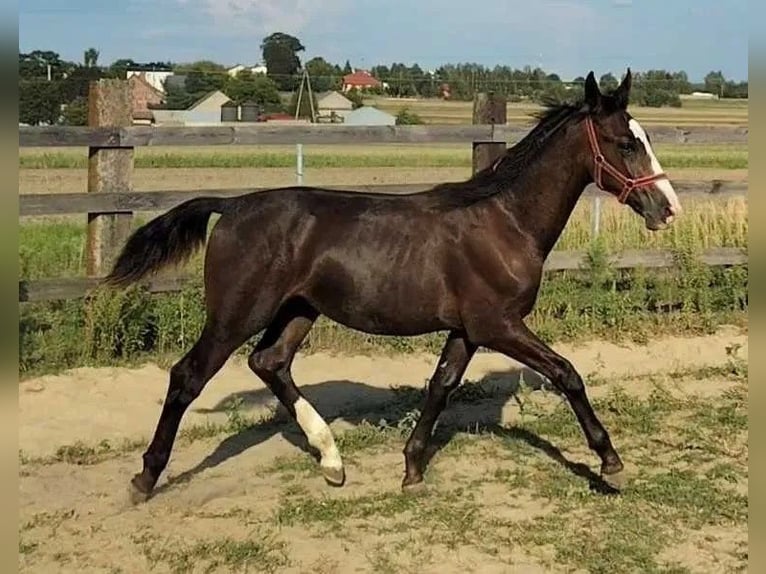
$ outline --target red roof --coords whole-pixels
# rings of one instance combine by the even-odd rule
[[[275,112],[277,113],[273,113],[263,114],[259,116],[259,120],[262,121],[285,120],[291,120],[296,119],[290,114]]]
[[[376,87],[380,85],[380,82],[368,72],[363,70],[358,70],[343,77],[343,83],[346,85],[366,87]]]

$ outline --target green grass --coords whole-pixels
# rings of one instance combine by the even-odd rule
[[[333,149],[329,146],[304,146],[304,167],[308,169],[331,168],[382,168],[386,167],[409,168],[431,167],[438,168],[471,166],[471,155],[470,146],[394,146],[382,145],[359,147],[339,146]],[[221,150],[213,148],[145,149],[137,150],[135,157],[135,168],[290,168],[295,166],[295,150],[284,150],[274,151],[264,146]],[[748,165],[748,145],[732,144],[726,145],[658,144],[655,150],[665,169],[684,168],[746,169]],[[83,169],[87,167],[87,150],[40,151],[35,149],[25,151],[19,155],[19,169]]]
[[[599,238],[604,248],[615,252],[624,249],[677,249],[689,246],[700,249],[716,247],[747,247],[748,231],[748,210],[745,198],[685,201],[683,214],[669,229],[659,232],[651,232],[646,229],[642,219],[623,206],[606,200],[602,202]],[[20,277],[31,279],[82,276],[85,272],[85,255],[86,229],[84,223],[68,222],[36,222],[19,225],[19,261]],[[577,206],[556,246],[556,250],[584,250],[590,248],[594,239],[592,231],[593,207],[591,201],[582,201]],[[192,261],[192,267],[201,270],[202,250]],[[135,218],[134,227],[146,222],[146,217]]]
[[[173,574],[180,574],[192,571],[199,566],[204,566],[206,571],[213,571],[217,568],[222,568],[227,572],[250,572],[254,571],[269,573],[276,572],[291,563],[284,549],[285,544],[276,540],[273,535],[255,531],[250,539],[240,540],[224,537],[189,543],[181,537],[154,537],[147,534],[133,536],[133,542],[140,548],[150,565],[155,566],[163,563]]]

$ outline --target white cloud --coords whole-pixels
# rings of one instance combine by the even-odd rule
[[[232,34],[269,34],[278,31],[293,34],[303,31],[312,21],[334,16],[334,14],[346,0],[181,0],[175,0],[187,9],[201,11],[207,17],[211,18],[211,23],[218,28],[226,27]]]

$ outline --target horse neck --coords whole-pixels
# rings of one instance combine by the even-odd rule
[[[591,176],[585,166],[586,152],[576,127],[571,126],[552,137],[539,156],[527,169],[510,184],[508,189],[498,196],[501,209],[505,210],[518,227],[536,242],[538,250],[546,257],[551,251],[564,229],[584,189],[591,180]]]

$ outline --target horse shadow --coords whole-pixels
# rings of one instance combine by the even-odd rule
[[[556,446],[532,432],[517,426],[506,427],[503,423],[503,408],[512,399],[520,404],[518,394],[521,386],[560,394],[540,375],[527,368],[491,372],[477,381],[464,380],[452,394],[446,407],[439,418],[425,454],[426,468],[435,455],[450,442],[457,433],[474,431],[479,429],[515,441],[522,441],[545,454],[570,472],[587,481],[591,489],[605,494],[616,492],[585,464],[568,460]],[[413,423],[412,414],[422,408],[427,387],[374,387],[361,382],[345,380],[332,380],[300,388],[301,392],[329,424],[340,419],[355,427],[365,423],[406,429],[404,441]],[[232,404],[247,409],[277,407],[272,417],[227,437],[208,455],[194,467],[170,478],[155,490],[155,494],[191,479],[202,472],[215,467],[278,435],[319,462],[319,453],[309,445],[304,434],[271,392],[264,386],[230,394],[211,408],[194,410],[203,413],[231,412]]]

